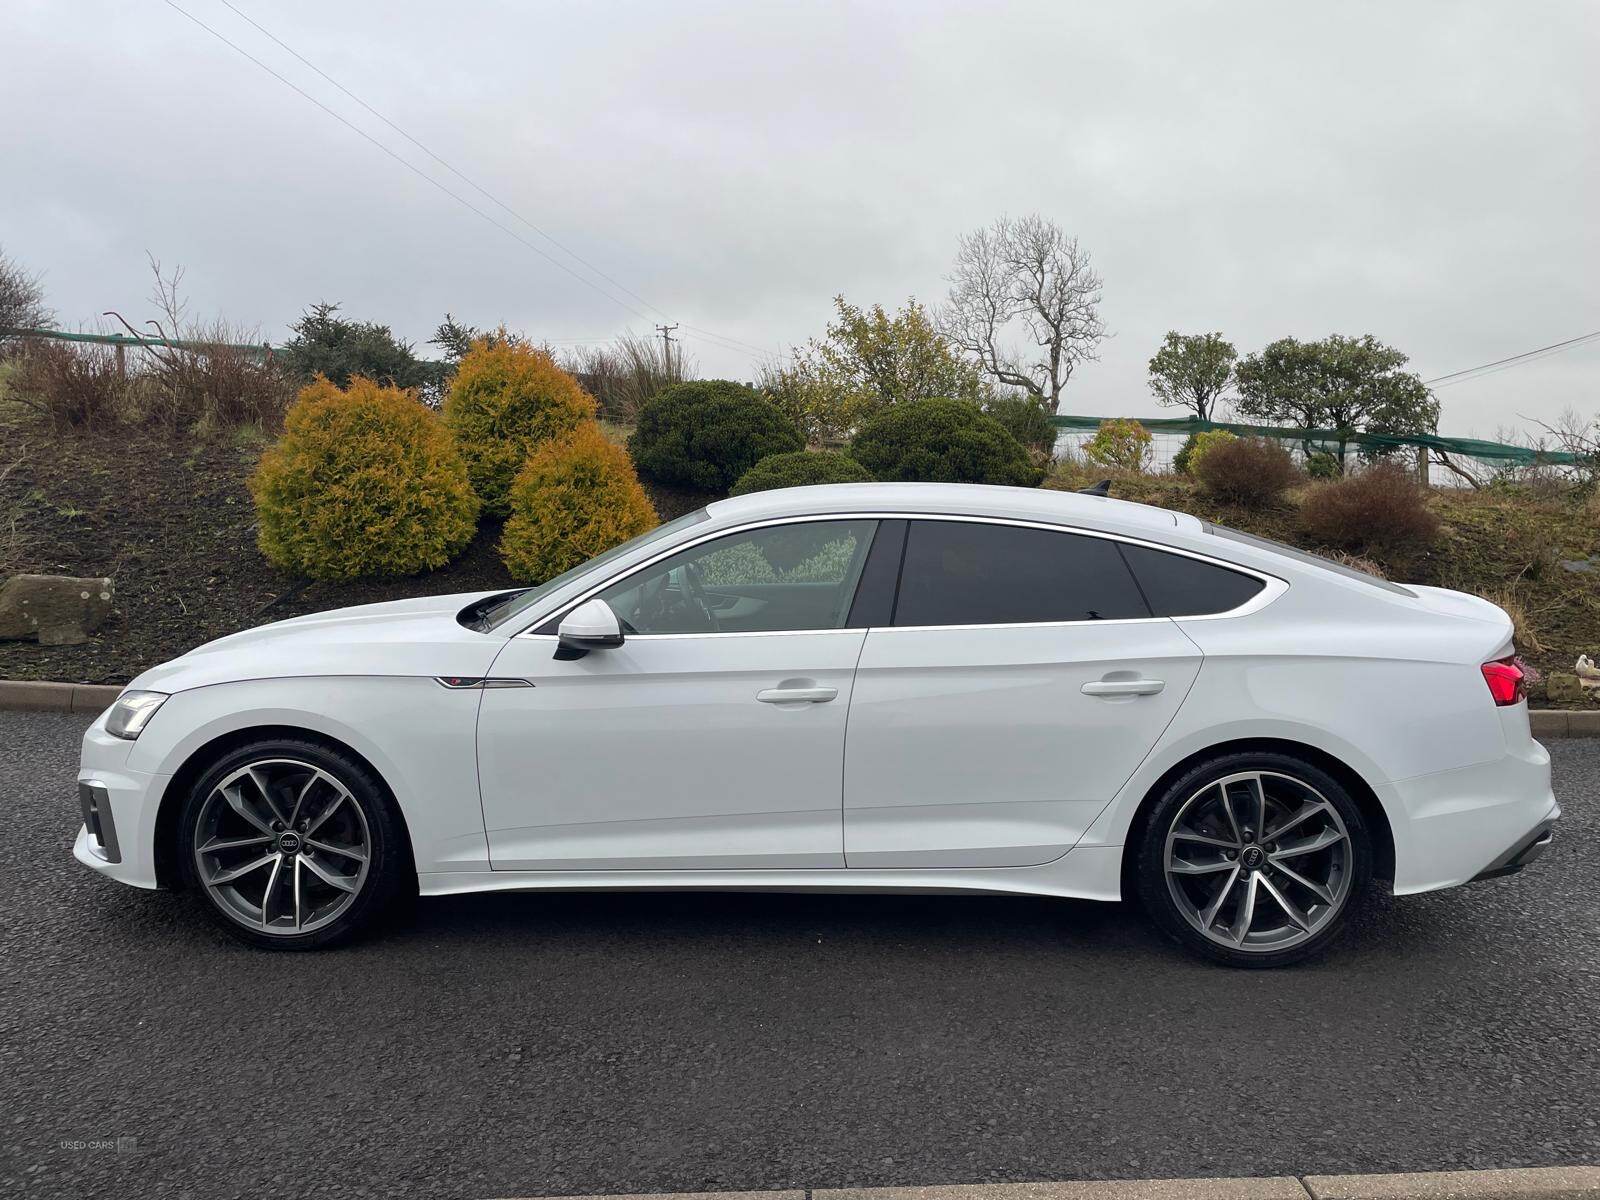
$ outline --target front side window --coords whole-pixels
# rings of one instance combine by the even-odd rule
[[[598,593],[615,611],[626,634],[664,634],[801,631],[843,628],[877,522],[870,520],[804,522],[766,527],[711,540],[636,572]]]
[[[1143,618],[1151,615],[1115,542],[1100,538],[1019,526],[951,521],[911,521],[893,624],[900,626],[979,625]]]

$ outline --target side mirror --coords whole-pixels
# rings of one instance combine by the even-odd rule
[[[555,657],[563,660],[581,658],[591,650],[617,647],[623,645],[624,639],[619,620],[609,605],[603,599],[595,598],[587,601],[568,613],[558,626],[558,644]]]

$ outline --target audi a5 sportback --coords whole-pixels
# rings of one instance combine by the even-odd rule
[[[1173,512],[1090,495],[957,485],[867,484],[781,490],[713,503],[530,590],[389,602],[289,620],[222,638],[141,675],[85,734],[78,790],[86,819],[73,851],[81,862],[128,885],[191,888],[228,930],[261,947],[316,948],[357,933],[413,888],[425,895],[527,889],[692,889],[1001,892],[1112,900],[1137,895],[1161,929],[1197,952],[1234,965],[1288,964],[1329,944],[1379,878],[1406,895],[1516,871],[1540,854],[1558,817],[1545,750],[1532,738],[1507,615],[1487,601],[1437,588],[1401,586]]]

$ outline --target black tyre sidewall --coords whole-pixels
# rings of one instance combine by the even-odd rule
[[[405,895],[404,880],[410,866],[404,835],[387,793],[369,769],[351,757],[321,743],[287,738],[271,738],[245,744],[221,756],[202,775],[185,799],[178,826],[178,855],[186,884],[212,919],[236,938],[259,948],[290,950],[318,949],[344,943],[371,929],[380,918],[399,907],[395,902]],[[206,798],[222,779],[245,764],[265,758],[289,758],[307,762],[337,778],[348,790],[366,818],[371,845],[367,876],[362,890],[353,903],[331,923],[308,933],[285,936],[250,929],[225,912],[200,881],[193,850],[195,830]]]
[[[1338,939],[1369,896],[1373,867],[1371,837],[1359,807],[1344,786],[1320,768],[1291,755],[1268,752],[1244,752],[1217,756],[1195,765],[1165,787],[1141,821],[1137,852],[1135,885],[1143,906],[1157,927],[1186,949],[1213,961],[1236,967],[1263,968],[1286,966],[1320,956]],[[1209,939],[1191,926],[1168,891],[1164,859],[1166,836],[1179,808],[1196,792],[1223,776],[1257,770],[1292,776],[1316,790],[1335,807],[1351,839],[1351,885],[1343,909],[1311,939],[1281,951],[1251,952],[1231,949]]]

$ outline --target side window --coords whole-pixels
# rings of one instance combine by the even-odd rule
[[[636,572],[598,593],[616,612],[627,634],[803,631],[843,628],[877,522],[871,520],[806,522],[772,526],[715,539]]]
[[[1266,586],[1260,579],[1210,563],[1137,545],[1123,544],[1122,549],[1154,614],[1169,617],[1194,616],[1226,612],[1247,602]]]
[[[910,523],[894,623],[898,626],[1034,623],[1147,617],[1151,616],[1114,541],[1062,532],[1006,525],[952,521],[914,521]]]

